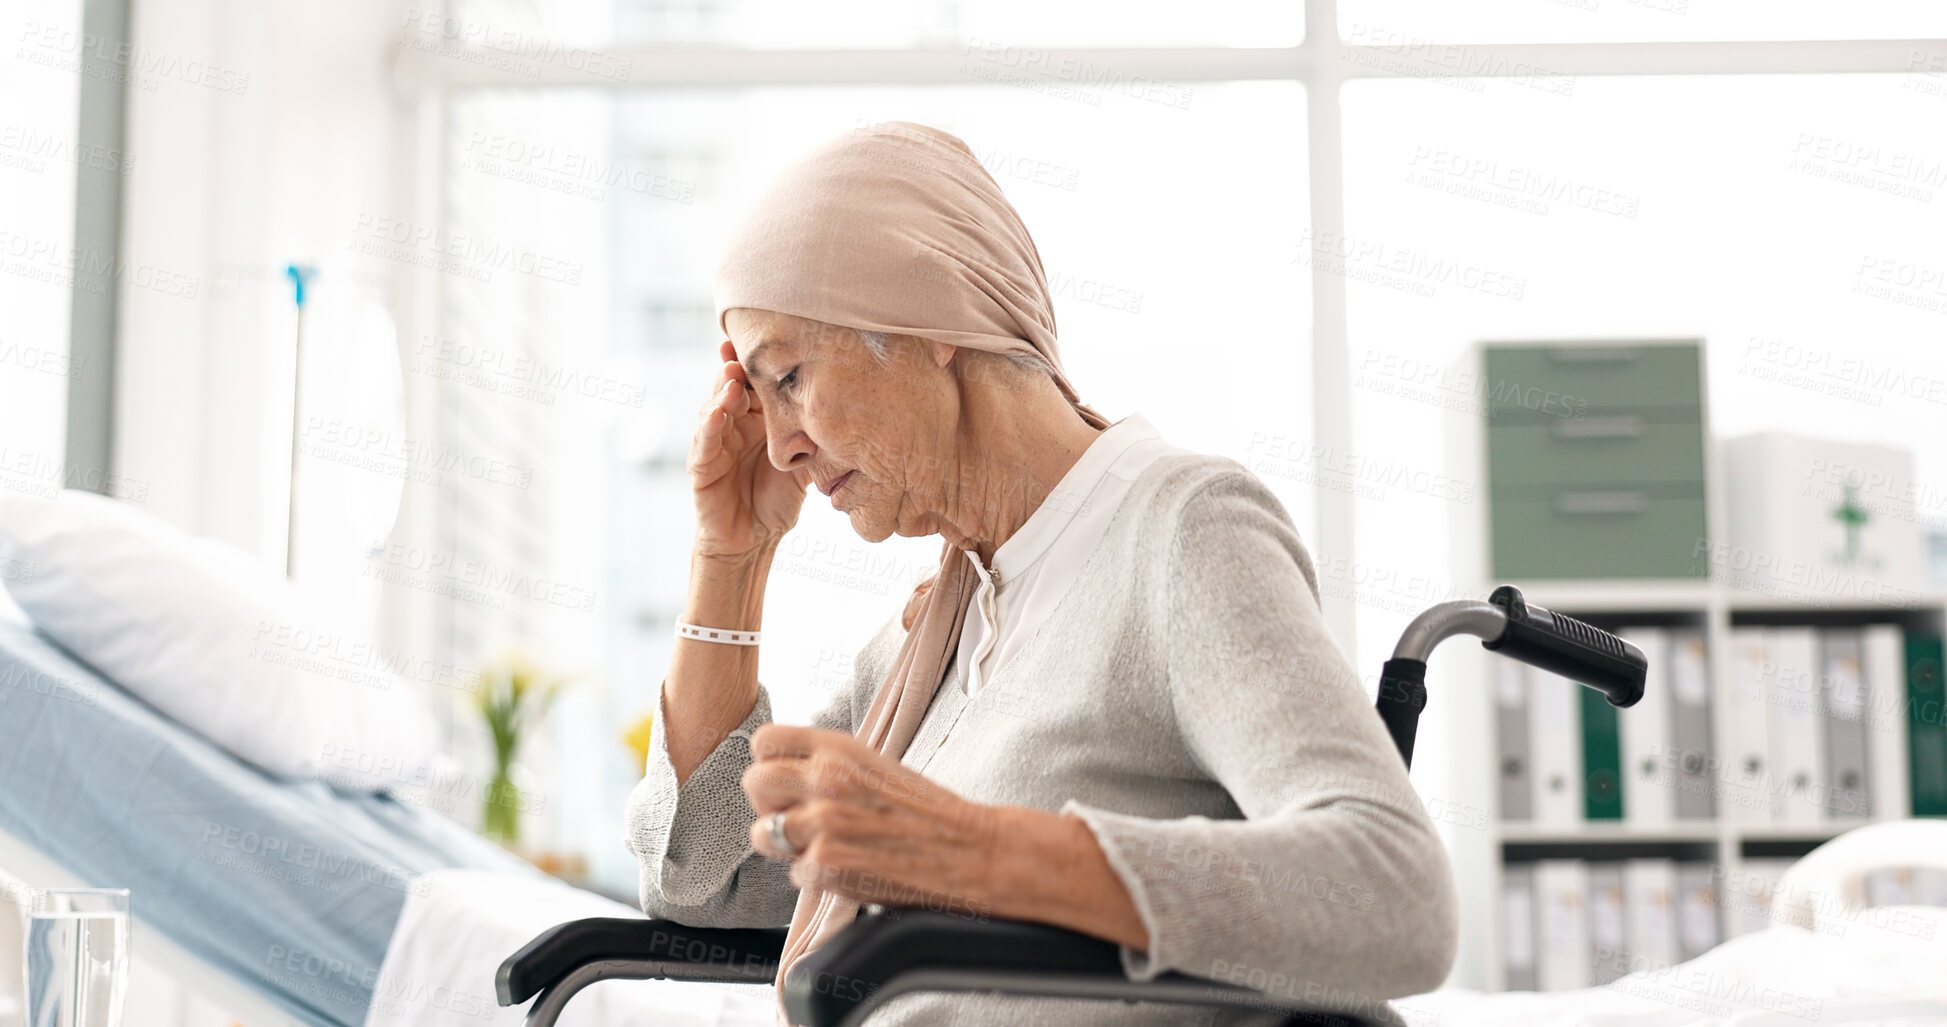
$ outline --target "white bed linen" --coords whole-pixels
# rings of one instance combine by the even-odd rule
[[[566,921],[595,917],[642,917],[641,911],[555,881],[473,870],[443,870],[429,874],[409,894],[380,971],[366,1027],[520,1027],[527,1006],[500,1009],[494,1002],[494,972],[501,962],[547,928]],[[771,987],[656,981],[606,981],[588,988],[569,1003],[559,1025],[568,1027],[774,1027]]]
[[[1491,994],[1456,988],[1398,1001],[1396,1007],[1412,1027],[1466,1027],[1474,1024],[1519,1027],[1775,1027],[1867,1023],[1889,1025],[1947,1027],[1947,910],[1920,906],[1865,910],[1827,923],[1817,932],[1795,927],[1776,927],[1732,939],[1684,964],[1633,973],[1607,986],[1549,993],[1517,992]]]

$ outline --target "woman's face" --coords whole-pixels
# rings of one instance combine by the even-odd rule
[[[769,460],[781,471],[809,470],[813,488],[821,491],[849,472],[851,476],[829,497],[833,507],[846,513],[859,537],[875,542],[892,535],[923,536],[942,532],[940,513],[948,503],[947,485],[955,460],[959,394],[952,362],[955,347],[929,340],[895,336],[889,341],[890,361],[879,365],[856,330],[776,312],[733,307],[725,317],[734,350],[753,388],[754,405],[764,413]]]

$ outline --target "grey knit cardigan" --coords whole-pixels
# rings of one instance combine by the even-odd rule
[[[952,666],[902,763],[972,801],[1071,812],[1087,822],[1134,901],[1151,940],[1147,951],[1121,947],[1123,967],[1133,980],[1173,970],[1391,1020],[1389,999],[1433,990],[1449,973],[1457,947],[1457,903],[1448,857],[1355,671],[1327,633],[1312,561],[1283,506],[1258,478],[1231,457],[1174,453],[1158,459],[1136,479],[1069,591],[1021,649],[971,698],[962,689],[963,668]],[[755,815],[740,787],[752,730],[772,719],[769,692],[760,681],[755,708],[678,789],[658,716],[645,775],[630,797],[625,843],[641,862],[640,901],[647,914],[697,926],[785,926],[796,903],[786,864],[754,853],[747,836]],[[1269,1010],[1212,1011],[1160,1004],[927,994],[894,998],[869,1021],[871,1027],[935,1024],[1157,1025],[1281,1023]],[[906,634],[896,613],[858,650],[851,680],[813,720],[818,726],[854,732]]]

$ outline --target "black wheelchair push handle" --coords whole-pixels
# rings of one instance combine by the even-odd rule
[[[1410,768],[1419,716],[1426,704],[1426,659],[1440,642],[1459,633],[1480,637],[1486,649],[1557,674],[1601,691],[1613,706],[1633,706],[1644,694],[1647,660],[1638,648],[1610,633],[1576,619],[1527,604],[1518,589],[1503,584],[1486,601],[1468,600],[1447,601],[1422,613],[1410,623],[1382,672],[1376,709],[1403,758]]]
[[[1644,696],[1647,660],[1638,648],[1613,634],[1576,619],[1526,604],[1518,589],[1503,584],[1490,595],[1488,602],[1504,609],[1508,624],[1498,639],[1483,641],[1483,647],[1570,679],[1602,692],[1612,706],[1631,707]]]

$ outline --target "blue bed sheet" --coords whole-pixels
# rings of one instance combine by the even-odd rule
[[[364,1022],[385,952],[407,895],[421,873],[455,866],[537,875],[533,867],[435,813],[382,795],[339,791],[321,782],[294,782],[264,774],[148,706],[29,628],[0,620],[0,826],[95,886],[129,888],[135,914],[195,955],[256,988],[301,1021],[321,1027],[356,1027]]]

